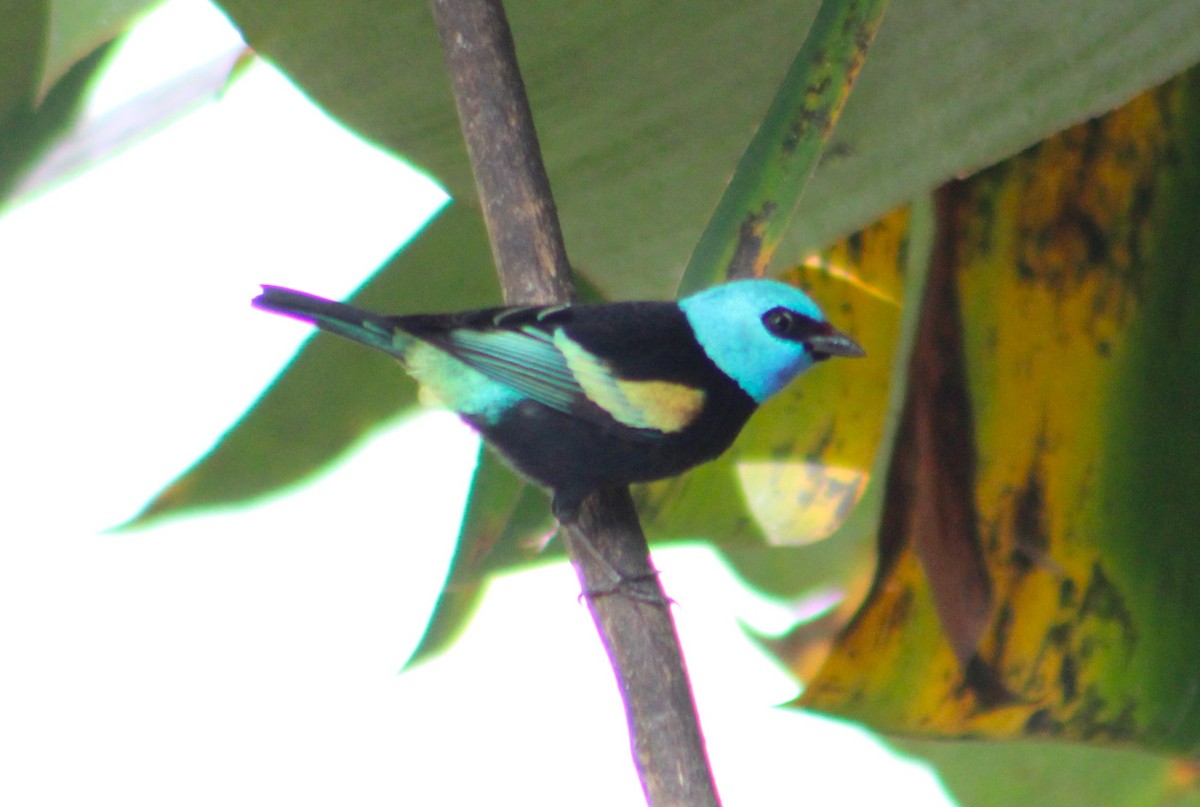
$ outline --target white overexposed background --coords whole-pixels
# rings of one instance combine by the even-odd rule
[[[478,445],[452,415],[433,412],[388,425],[317,480],[261,504],[129,532],[111,531],[211,446],[294,354],[310,329],[249,307],[258,284],[266,281],[340,298],[352,291],[445,200],[437,186],[330,122],[269,66],[257,62],[217,99],[67,183],[21,200],[0,218],[0,253],[6,309],[0,320],[5,392],[0,438],[5,486],[0,544],[0,799],[4,805],[411,804],[634,805],[642,803],[612,676],[569,566],[554,565],[497,579],[464,637],[445,655],[403,674],[400,669],[420,636],[447,568]],[[791,613],[741,587],[706,548],[684,546],[654,553],[677,618],[719,787],[729,805],[951,803],[925,767],[899,760],[857,729],[776,706],[797,695],[796,683],[746,638],[737,620],[767,631],[785,628]],[[175,0],[144,22],[110,67],[91,101],[94,116],[238,44],[237,35],[215,9],[200,0]]]

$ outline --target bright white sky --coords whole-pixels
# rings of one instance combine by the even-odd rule
[[[428,182],[328,121],[275,71],[259,63],[221,98],[76,180],[22,204],[0,218],[0,257],[9,309],[0,322],[7,395],[0,431],[6,491],[0,554],[0,803],[15,805],[410,804],[637,805],[643,800],[630,763],[623,712],[572,571],[562,564],[497,580],[465,637],[446,655],[410,672],[397,674],[422,631],[448,563],[476,448],[475,438],[444,412],[388,427],[320,480],[263,505],[132,533],[105,532],[137,512],[150,496],[205,451],[259,393],[309,333],[303,326],[255,311],[248,304],[261,281],[342,297],[364,280],[443,199]],[[774,706],[797,695],[795,683],[744,637],[738,618],[767,630],[782,628],[788,612],[745,591],[705,548],[659,550],[654,557],[672,597],[721,794],[729,805],[951,803],[925,768],[896,760],[858,730]],[[201,0],[172,0],[127,46],[96,95],[101,110],[225,50],[238,39],[218,13]]]

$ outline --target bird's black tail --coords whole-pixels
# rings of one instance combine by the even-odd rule
[[[392,319],[352,306],[281,287],[264,285],[262,293],[251,302],[258,308],[290,316],[316,325],[320,328],[378,349],[402,359],[413,338],[397,328]]]

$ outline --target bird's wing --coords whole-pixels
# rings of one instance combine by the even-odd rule
[[[660,380],[639,372],[636,379],[624,377],[613,363],[617,356],[662,350],[655,337],[662,336],[641,307],[613,305],[602,310],[563,306],[502,309],[474,312],[450,319],[417,317],[400,319],[401,327],[455,356],[465,364],[547,406],[573,416],[601,423],[616,422],[651,437],[682,430],[697,416],[705,403],[704,389],[672,380]],[[599,354],[589,346],[593,339],[604,349]],[[641,313],[637,322],[630,318]]]
[[[496,381],[507,385],[529,397],[563,413],[571,413],[574,405],[584,394],[562,354],[555,345],[552,335],[536,328],[479,330],[460,328],[445,333],[444,339],[434,342],[464,363]]]
[[[555,326],[548,322],[556,313],[568,310],[566,306],[487,309],[448,315],[414,315],[395,318],[395,326],[442,350],[491,379],[514,389],[524,395],[549,407],[568,414],[577,414],[578,405],[586,396],[554,341]]]

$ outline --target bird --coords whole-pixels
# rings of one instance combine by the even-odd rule
[[[511,467],[551,493],[552,512],[563,525],[576,517],[583,500],[594,490],[671,478],[725,453],[757,407],[816,364],[832,357],[861,357],[867,354],[855,339],[833,327],[811,297],[793,286],[772,279],[744,279],[716,285],[677,301],[648,301],[496,307],[455,313],[388,316],[279,286],[264,285],[253,306],[292,317],[394,356],[418,383],[420,400],[457,411]]]

